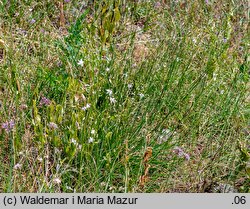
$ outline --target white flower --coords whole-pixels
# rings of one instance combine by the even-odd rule
[[[15,170],[20,169],[22,166],[22,164],[17,163],[14,167]]]
[[[91,131],[91,134],[95,135],[93,134],[95,134],[95,130],[93,128]]]
[[[86,106],[82,107],[82,111],[83,110],[85,111],[91,107],[91,105],[87,103]]]
[[[116,103],[116,99],[112,97],[110,97],[110,101],[113,105],[114,104]]]
[[[90,137],[88,141],[89,143],[93,143],[94,142],[94,138]]]
[[[77,64],[78,64],[78,65],[83,67],[84,62],[82,61],[84,60],[80,59]]]
[[[133,86],[133,84],[128,84],[128,88],[131,89]]]
[[[106,91],[109,96],[112,96],[113,93],[112,90],[108,89]]]
[[[61,180],[59,178],[55,178],[53,181],[54,183],[59,184],[61,183]]]
[[[110,68],[106,68],[106,72],[109,72],[110,70]]]
[[[76,145],[77,143],[77,142],[73,137],[71,140],[71,144],[72,143]]]
[[[141,100],[144,96],[144,94],[140,93],[139,96]]]
[[[82,145],[78,144],[78,150],[81,150],[82,149]]]
[[[39,157],[36,159],[40,162],[42,162],[44,160],[40,157]]]

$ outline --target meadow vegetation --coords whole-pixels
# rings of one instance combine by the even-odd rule
[[[103,0],[99,1],[55,0],[25,0],[21,1],[1,0],[0,7],[0,192],[250,192],[249,97],[249,59],[248,55],[249,39],[249,2],[245,0],[229,0],[215,1],[205,0],[155,1],[151,0],[125,1]]]

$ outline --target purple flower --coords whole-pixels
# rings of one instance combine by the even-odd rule
[[[156,9],[160,9],[161,7],[161,3],[160,2],[156,2],[154,5],[154,6]]]
[[[14,120],[9,120],[11,121],[2,124],[2,128],[6,130],[5,131],[9,133],[14,127],[15,125]]]
[[[184,152],[180,147],[176,147],[174,150],[174,151],[180,158],[184,153]]]
[[[30,22],[30,24],[33,24],[37,21],[35,19],[31,19]]]
[[[204,3],[209,4],[209,1],[207,0],[204,1],[206,2]]]
[[[43,105],[47,106],[50,105],[51,101],[47,98],[46,97],[42,97],[40,101],[40,105],[43,106]]]
[[[64,0],[65,3],[69,3],[71,1],[69,0]]]
[[[48,125],[49,128],[52,129],[57,129],[58,127],[56,123],[50,122]]]
[[[183,157],[182,156],[188,161],[190,160],[190,155],[184,152],[180,147],[176,147],[174,150],[174,151],[179,157]]]
[[[188,162],[190,159],[190,155],[186,153],[184,153],[184,157]]]

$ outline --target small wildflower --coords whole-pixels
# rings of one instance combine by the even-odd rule
[[[154,5],[155,9],[160,9],[161,7],[161,3],[160,2],[156,2]]]
[[[17,163],[14,167],[15,170],[20,169],[22,166],[22,164]]]
[[[108,89],[106,91],[109,96],[112,96],[113,93],[112,90]]]
[[[126,189],[122,186],[121,186],[117,189],[121,192],[122,192]]]
[[[31,19],[30,22],[30,24],[33,24],[37,21],[35,19]]]
[[[82,149],[82,145],[78,144],[78,150],[81,150]]]
[[[139,96],[141,100],[144,96],[144,94],[140,93]]]
[[[109,72],[110,70],[110,68],[106,68],[106,72]]]
[[[111,97],[110,96],[110,100],[111,104],[115,104],[117,102],[115,98]]]
[[[15,125],[14,120],[9,120],[11,121],[2,124],[2,128],[6,130],[5,131],[9,133],[14,127]]]
[[[226,43],[227,41],[227,39],[225,38],[223,38],[223,42]]]
[[[102,187],[106,186],[106,183],[105,182],[101,182],[100,185]]]
[[[83,67],[84,62],[82,61],[84,60],[80,59],[77,64],[82,67]]]
[[[94,138],[90,137],[88,141],[89,143],[93,143],[94,142]]]
[[[220,94],[224,94],[224,90],[222,90],[221,89]]]
[[[74,144],[75,146],[77,143],[77,142],[73,137],[70,142]]]
[[[204,1],[206,2],[204,3],[209,4],[209,1],[207,0]]]
[[[69,3],[71,1],[69,0],[64,0],[65,3]]]
[[[174,152],[180,157],[184,154],[184,152],[181,148],[177,147],[174,149]]]
[[[91,134],[93,134],[94,135],[96,131],[93,129],[91,130]]]
[[[39,157],[36,159],[40,162],[42,162],[44,160],[40,157]]]
[[[116,187],[114,186],[110,186],[112,187],[109,187],[110,192],[111,191],[116,189]]]
[[[43,105],[47,106],[50,105],[51,101],[47,98],[46,97],[42,97],[40,101],[40,105],[43,106]]]
[[[18,154],[21,156],[25,155],[24,154],[21,150]]]
[[[188,161],[190,160],[190,155],[186,153],[183,154],[185,159]]]
[[[180,147],[176,147],[174,150],[175,153],[180,157],[184,156],[185,159],[189,161],[190,159],[190,155],[184,152]]]
[[[91,105],[87,103],[86,106],[82,107],[82,111],[83,110],[85,111],[91,107]]]
[[[52,181],[56,184],[60,184],[61,182],[62,181],[58,178],[56,178]]]
[[[48,126],[49,128],[53,129],[57,129],[58,127],[56,123],[52,122],[50,122]]]
[[[128,89],[132,89],[133,85],[134,84],[128,84]]]

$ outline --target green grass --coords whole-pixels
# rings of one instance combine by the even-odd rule
[[[203,1],[168,1],[157,5],[152,1],[122,1],[115,3],[111,1],[100,1],[87,5],[81,5],[78,1],[72,0],[64,4],[65,25],[60,18],[59,5],[48,1],[0,1],[0,124],[0,192],[204,192],[217,192],[218,188],[229,186],[240,192],[249,192],[249,88],[248,28],[249,13],[246,0],[222,1],[215,3]],[[12,128],[11,119],[15,124]]]

